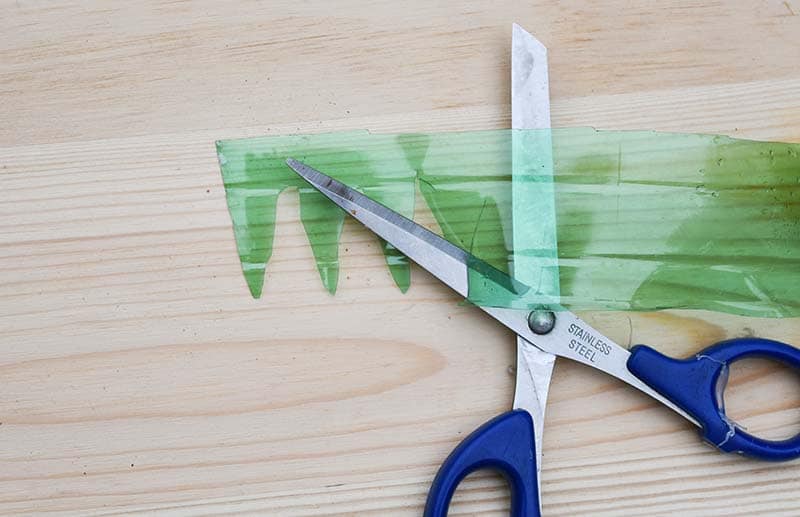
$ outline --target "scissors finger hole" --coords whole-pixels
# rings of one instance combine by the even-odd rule
[[[485,512],[496,512],[501,515],[508,515],[510,511],[510,497],[511,493],[508,483],[499,472],[489,469],[481,469],[471,473],[460,482],[454,494],[449,507],[449,515],[471,514]]]
[[[732,362],[729,366],[728,382],[723,391],[726,416],[748,433],[769,440],[781,440],[791,438],[800,434],[800,375],[797,370],[775,360],[760,358],[746,358]]]

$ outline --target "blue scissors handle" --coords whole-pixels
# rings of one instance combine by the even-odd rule
[[[759,357],[773,359],[800,370],[800,350],[780,342],[757,338],[738,338],[720,342],[687,359],[681,360],[670,358],[647,346],[639,345],[633,347],[627,365],[630,372],[696,419],[701,425],[704,439],[724,452],[734,452],[765,460],[782,461],[800,457],[800,434],[788,439],[772,441],[759,438],[744,431],[726,417],[723,394],[726,385],[730,364],[738,360],[750,357]]]
[[[499,471],[509,483],[511,492],[511,517],[540,517],[533,423],[531,415],[526,410],[514,410],[496,417],[482,425],[461,442],[452,452],[439,469],[429,492],[423,517],[446,517],[451,499],[460,481],[474,471],[485,468]]]

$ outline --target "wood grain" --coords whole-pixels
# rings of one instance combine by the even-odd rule
[[[135,513],[166,515],[419,515],[434,470],[459,439],[484,420],[508,407],[513,393],[513,337],[416,268],[407,295],[394,289],[373,237],[350,220],[345,226],[339,292],[333,298],[322,290],[298,217],[295,192],[281,197],[275,251],[262,300],[251,300],[241,275],[214,150],[214,139],[359,127],[382,131],[508,127],[510,22],[519,22],[550,46],[553,125],[713,132],[752,138],[800,141],[800,5],[795,0],[746,2],[664,2],[636,6],[627,1],[465,3],[323,2],[37,2],[21,0],[0,3],[0,171],[0,509],[1,514],[113,515]],[[544,438],[543,494],[545,515],[800,515],[798,463],[767,464],[719,454],[699,442],[694,428],[621,383],[578,365],[562,362],[556,367]],[[646,342],[680,356],[722,337],[753,334],[800,343],[800,322],[671,310],[656,314],[586,313],[591,322],[622,343]],[[767,437],[789,436],[800,421],[800,381],[796,375],[763,361],[737,365],[727,403],[739,421]],[[451,515],[503,515],[508,493],[493,475],[477,474],[461,484]]]

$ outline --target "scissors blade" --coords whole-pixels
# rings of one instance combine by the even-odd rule
[[[379,236],[391,244],[405,255],[464,297],[468,297],[468,264],[477,260],[468,253],[431,231],[336,180],[290,157],[286,162],[293,170],[323,194]]]
[[[336,180],[290,157],[285,163],[316,189],[375,233],[393,245],[401,252],[461,295],[467,297],[469,288],[469,269],[477,271],[485,285],[490,285],[495,289],[519,293],[525,286],[418,224]],[[696,420],[634,376],[625,366],[631,353],[600,333],[569,311],[558,311],[555,325],[549,334],[536,335],[528,326],[528,312],[515,309],[481,306],[483,311],[533,345],[549,353],[568,358],[598,369],[623,381],[649,395],[697,425]],[[576,333],[590,337],[596,348],[574,346]]]
[[[547,49],[539,40],[515,23],[512,30],[512,129],[546,129],[551,127]]]
[[[547,263],[547,259],[557,259],[557,245],[555,221],[554,196],[551,192],[542,192],[542,183],[522,181],[533,165],[540,176],[544,172],[553,173],[552,145],[543,149],[542,142],[547,146],[550,141],[549,135],[540,135],[535,139],[528,138],[527,132],[513,131],[512,139],[512,199],[514,258],[513,266],[515,277],[532,286],[538,286],[540,294],[557,299],[560,293],[558,270]],[[549,129],[551,125],[547,49],[541,42],[517,24],[512,25],[512,64],[511,69],[512,129]],[[517,336],[517,369],[513,408],[527,410],[532,416],[535,442],[537,471],[541,473],[545,409],[556,356],[531,345],[524,338]],[[530,219],[529,213],[536,213],[541,225],[531,228],[522,223]],[[519,252],[535,249],[544,251],[536,254]],[[541,504],[541,475],[537,479]],[[531,143],[537,144],[537,149],[531,149]],[[533,159],[540,163],[532,164]]]

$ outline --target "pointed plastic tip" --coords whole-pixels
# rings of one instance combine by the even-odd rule
[[[244,275],[248,288],[253,299],[259,299],[262,295],[264,280],[264,269],[259,271],[245,271]]]
[[[318,264],[318,273],[325,289],[331,295],[335,295],[338,287],[339,271],[338,264],[332,266],[330,265]]]
[[[404,295],[407,292],[410,286],[411,281],[410,274],[410,265],[407,258],[400,254],[397,258],[403,261],[400,263],[387,264],[393,280],[395,284]],[[390,256],[386,256],[387,262],[389,262]]]

